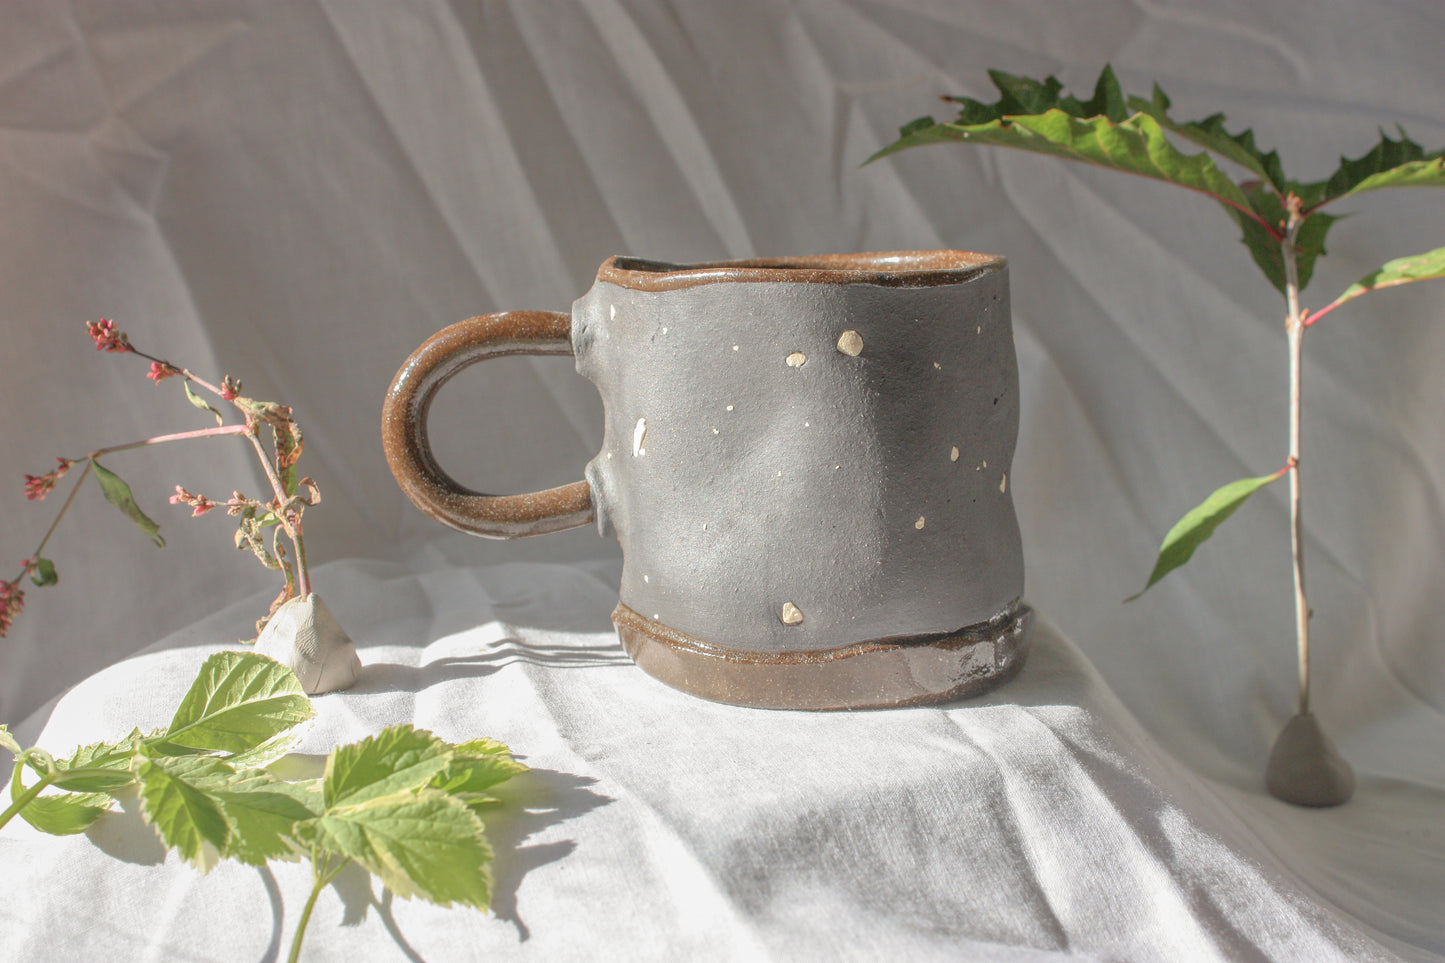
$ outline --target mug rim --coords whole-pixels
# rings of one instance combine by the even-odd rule
[[[667,291],[719,282],[772,282],[879,285],[889,287],[925,287],[962,283],[1006,267],[1008,261],[1003,256],[967,251],[943,249],[937,250],[848,253],[759,258],[679,264],[625,255],[610,256],[598,269],[597,280],[637,291]]]

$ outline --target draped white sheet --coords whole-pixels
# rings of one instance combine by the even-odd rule
[[[1107,59],[1132,91],[1160,82],[1186,118],[1221,110],[1279,150],[1294,177],[1318,179],[1397,120],[1428,149],[1445,145],[1445,15],[1429,0],[1078,4],[925,0],[465,3],[297,2],[12,4],[0,30],[0,396],[4,399],[0,579],[31,551],[59,502],[25,503],[18,476],[103,445],[206,424],[171,383],[152,388],[135,359],[92,351],[81,321],[112,316],[146,349],[294,406],[308,437],[302,465],[326,494],[307,522],[319,587],[374,669],[355,692],[326,698],[307,752],[401,721],[507,740],[535,769],[493,831],[500,848],[497,916],[388,902],[348,928],[364,902],[355,878],[317,911],[312,953],[460,958],[1028,958],[1031,952],[1127,959],[1445,958],[1445,592],[1445,531],[1441,289],[1422,284],[1365,298],[1333,314],[1306,338],[1306,533],[1316,664],[1313,706],[1362,776],[1356,800],[1338,811],[1299,811],[1264,795],[1259,773],[1295,697],[1286,502],[1271,488],[1247,505],[1187,567],[1129,605],[1169,524],[1221,482],[1277,469],[1285,457],[1282,306],[1211,201],[1123,175],[985,149],[941,145],[858,167],[942,92],[991,98],[986,68],[1059,76],[1084,90]],[[447,322],[496,308],[565,308],[614,252],[674,260],[949,246],[1010,257],[1024,418],[1011,482],[1024,532],[1029,597],[1051,622],[1022,678],[989,699],[939,710],[816,716],[714,707],[668,691],[629,667],[608,628],[617,550],[588,530],[504,545],[444,533],[407,504],[384,467],[377,426],[381,395],[406,352]],[[51,748],[164,720],[204,652],[245,636],[270,593],[214,515],[192,522],[164,500],[175,483],[216,496],[262,485],[243,448],[222,439],[113,457],[170,542],[158,552],[93,491],[83,493],[50,546],[62,584],[36,590],[0,651],[0,717]],[[304,899],[304,873],[223,868],[203,879],[150,850],[136,821],[118,818],[75,840],[41,839],[18,825],[0,834],[0,864],[21,895],[0,903],[4,958],[263,958]],[[442,463],[476,486],[516,492],[572,481],[601,442],[600,401],[563,360],[501,361],[448,387],[431,421]],[[1315,307],[1385,259],[1445,244],[1445,193],[1382,191],[1349,202],[1305,297]],[[246,928],[219,944],[199,910]]]

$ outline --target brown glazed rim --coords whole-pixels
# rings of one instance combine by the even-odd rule
[[[732,649],[705,642],[643,616],[620,601],[611,617],[627,654],[648,674],[674,688],[712,701],[757,708],[819,710],[867,709],[936,704],[980,694],[1014,677],[1025,659],[1033,620],[1032,607],[1017,601],[997,617],[950,633],[877,639],[823,651],[763,652]],[[977,656],[981,647],[988,647],[986,668],[980,670]]]
[[[914,251],[834,254],[708,262],[693,264],[676,264],[620,255],[611,257],[598,269],[597,280],[634,290],[660,292],[719,282],[776,282],[846,284],[869,284],[891,287],[925,287],[960,283],[1007,266],[1003,256],[953,250]]]

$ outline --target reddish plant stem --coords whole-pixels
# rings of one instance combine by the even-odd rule
[[[173,369],[186,379],[201,386],[223,400],[231,401],[219,388],[200,378],[188,370],[161,358],[156,357],[131,346],[131,352],[142,358]]]
[[[158,436],[131,443],[99,449],[88,454],[82,459],[68,459],[76,462],[95,458],[115,453],[163,443],[209,437],[216,437],[225,435],[246,434],[251,430],[245,425],[228,425]]]
[[[61,519],[70,506],[91,469],[91,464],[88,458],[82,473],[73,485],[68,496],[34,551],[29,558],[32,561],[40,556],[57,528]],[[17,582],[28,573],[30,567],[26,566],[14,580]]]
[[[257,453],[259,459],[271,485],[276,501],[276,513],[296,549],[296,566],[297,588],[299,596],[303,598],[310,594],[310,585],[300,519],[294,513],[284,510],[284,506],[290,498],[255,431],[249,431],[247,435]]]

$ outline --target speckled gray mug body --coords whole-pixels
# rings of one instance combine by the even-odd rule
[[[596,384],[607,412],[603,450],[585,469],[591,511],[602,533],[619,539],[625,560],[615,622],[630,654],[647,671],[676,687],[719,701],[779,708],[857,708],[941,701],[985,690],[1016,671],[1026,646],[1029,611],[1022,603],[1023,563],[1008,474],[1018,427],[1018,384],[1004,259],[966,252],[933,251],[673,265],[619,257],[605,262],[592,289],[573,304],[570,339],[578,371]]]

